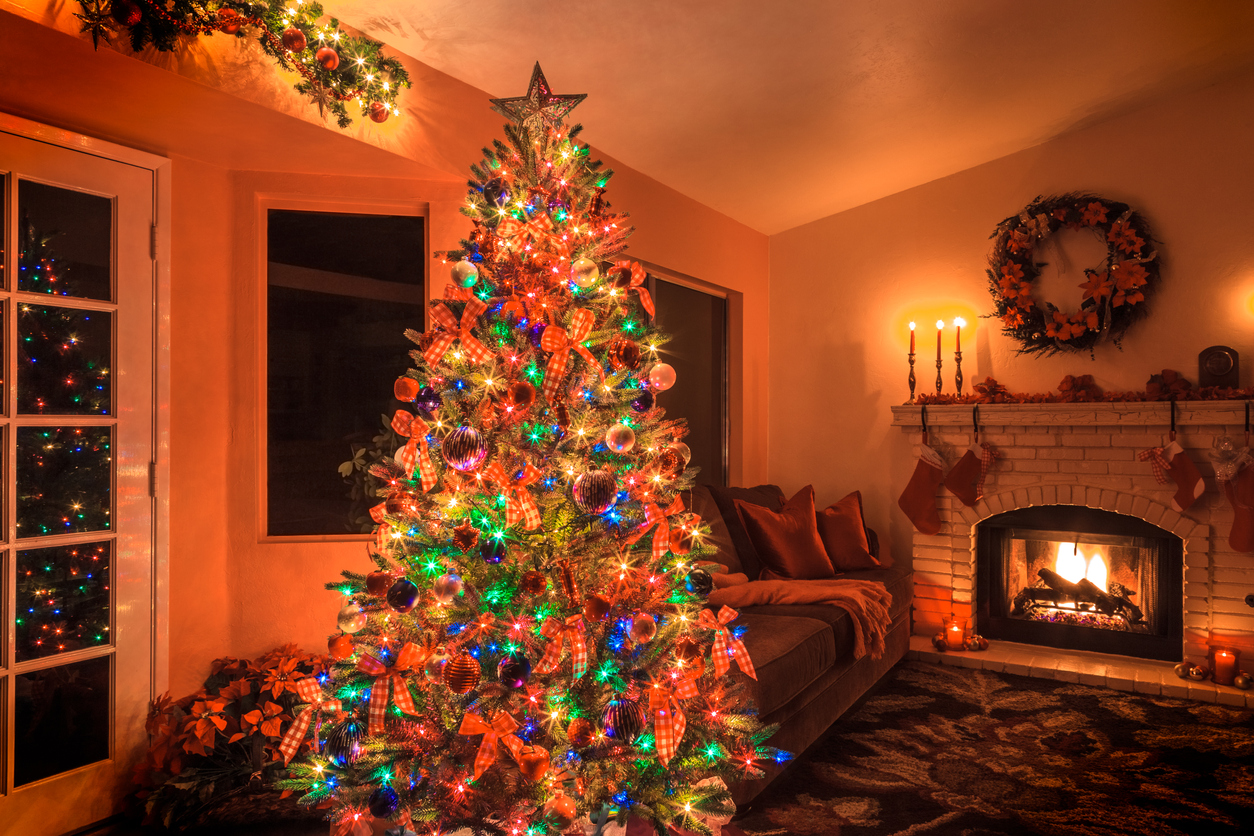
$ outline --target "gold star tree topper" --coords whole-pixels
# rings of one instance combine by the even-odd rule
[[[491,99],[492,110],[527,128],[538,129],[559,126],[566,115],[584,99],[587,94],[562,95],[553,94],[538,62],[534,68],[526,95],[518,97]]]

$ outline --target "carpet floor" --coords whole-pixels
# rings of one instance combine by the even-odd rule
[[[891,834],[1077,834],[1081,836],[1254,834],[1254,711],[963,668],[909,662],[900,664],[868,701],[841,721],[734,822],[749,836],[887,836]]]

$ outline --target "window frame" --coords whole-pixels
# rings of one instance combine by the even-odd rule
[[[269,463],[268,450],[269,428],[268,372],[269,366],[269,315],[268,304],[269,286],[268,222],[270,210],[281,210],[320,213],[420,217],[423,221],[423,238],[420,256],[425,272],[422,306],[424,316],[420,327],[425,331],[429,326],[432,287],[430,202],[426,201],[369,200],[335,197],[315,198],[268,194],[258,194],[255,203],[256,242],[255,325],[257,336],[256,397],[256,518],[257,542],[265,544],[300,543],[340,543],[370,541],[374,535],[366,533],[275,535],[269,534]]]

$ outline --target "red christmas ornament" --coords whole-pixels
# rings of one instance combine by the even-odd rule
[[[481,677],[481,671],[478,661],[468,653],[463,652],[449,661],[444,667],[442,675],[444,684],[457,694],[467,694],[478,685]]]
[[[410,491],[399,491],[391,494],[387,497],[385,504],[385,513],[394,516],[417,514],[421,500],[418,494]]]
[[[523,575],[519,585],[521,590],[525,593],[533,595],[539,594],[543,592],[547,589],[547,580],[545,576],[542,572],[535,570],[530,570]]]
[[[302,30],[296,27],[292,26],[284,30],[281,37],[282,42],[285,48],[292,52],[299,52],[304,50],[307,45],[306,37]]]
[[[611,607],[611,603],[609,599],[599,594],[594,594],[589,596],[585,601],[583,612],[584,618],[591,622],[601,621],[608,613]]]
[[[550,758],[548,751],[541,747],[535,746],[529,746],[522,749],[517,759],[520,773],[529,780],[533,782],[539,782],[549,770]]]
[[[684,528],[675,528],[670,533],[670,551],[677,555],[686,555],[691,551],[693,544],[694,536],[692,531]]]
[[[506,403],[514,407],[515,413],[526,411],[534,404],[536,396],[535,386],[526,381],[518,381],[509,385],[505,395]]]
[[[559,830],[563,830],[573,823],[577,814],[577,806],[574,800],[564,795],[559,794],[550,799],[543,808],[545,816],[553,821]]]
[[[354,652],[354,646],[351,637],[347,635],[342,634],[332,638],[328,641],[328,651],[331,658],[337,661],[343,661],[349,658]]]
[[[685,468],[685,463],[680,453],[672,448],[667,447],[661,451],[656,461],[659,473],[665,478],[674,480],[679,477]]]
[[[381,123],[387,120],[389,116],[389,111],[386,105],[381,102],[370,102],[368,111],[370,119],[377,123]]]
[[[641,360],[641,351],[638,344],[634,341],[624,337],[617,337],[611,344],[608,351],[608,356],[611,364],[615,370],[621,371],[625,369],[634,370],[638,368]]]
[[[220,31],[229,34],[235,34],[239,32],[243,24],[244,20],[240,13],[234,9],[226,8],[220,8],[217,12],[218,24]]]
[[[471,523],[467,522],[454,528],[453,541],[454,545],[459,549],[463,551],[469,551],[475,548],[479,541],[479,531]]]
[[[394,395],[396,399],[405,402],[413,402],[421,390],[420,384],[414,379],[407,377],[399,377],[394,384]]]
[[[391,573],[385,572],[372,572],[367,575],[366,582],[366,589],[369,595],[380,596],[385,595],[396,579]]]
[[[329,46],[323,46],[316,51],[315,55],[315,59],[325,70],[332,71],[337,69],[340,60],[338,54],[335,49]]]
[[[675,657],[680,661],[682,668],[694,678],[698,678],[704,674],[705,670],[704,647],[700,642],[690,636],[685,636],[677,641],[674,646]]]
[[[142,18],[142,11],[139,5],[129,0],[114,0],[110,6],[110,15],[120,24],[129,28],[138,25]]]
[[[607,274],[607,278],[614,288],[625,289],[631,287],[632,273],[629,266],[615,266],[610,269]]]
[[[588,746],[592,741],[595,731],[595,729],[591,722],[585,718],[577,718],[570,723],[567,732],[568,740],[573,747],[582,748]]]

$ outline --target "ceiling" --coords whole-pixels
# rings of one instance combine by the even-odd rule
[[[779,232],[1032,146],[1078,126],[1097,121],[1172,92],[1203,86],[1254,62],[1254,4],[1244,0],[1055,0],[1043,4],[1008,0],[581,0],[422,0],[325,0],[326,11],[405,54],[498,97],[522,95],[538,59],[555,93],[589,93],[571,118],[587,126],[583,137],[602,152],[766,234]]]

